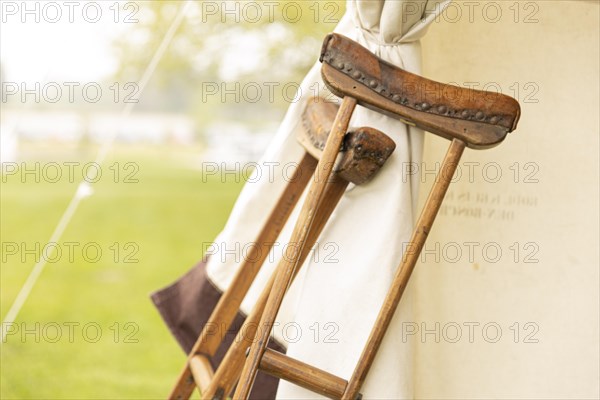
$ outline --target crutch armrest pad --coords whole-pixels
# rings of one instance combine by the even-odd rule
[[[393,140],[385,134],[377,129],[366,127],[352,129],[345,135],[340,154],[335,166],[335,172],[347,181],[358,185],[363,184],[371,180],[383,166],[394,150],[396,146]],[[308,99],[302,115],[302,121],[303,129],[299,131],[297,138],[306,151],[318,160],[321,158],[325,144],[332,127],[339,107],[335,104],[318,97]]]
[[[339,97],[350,96],[356,98],[361,105],[391,116],[448,139],[457,138],[464,141],[470,148],[488,148],[499,144],[507,134],[515,129],[520,115],[520,106],[516,100],[500,93],[463,88],[434,81],[406,71],[379,58],[361,45],[342,35],[332,33],[325,38],[320,57],[322,64],[322,76],[329,89]]]

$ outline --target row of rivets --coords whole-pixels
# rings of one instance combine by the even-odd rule
[[[430,104],[426,102],[419,102],[414,104],[415,109],[423,111],[432,111],[441,114],[455,115],[456,111],[450,109],[445,105],[439,105],[432,110]],[[354,70],[350,75],[349,72],[353,70],[353,66],[342,62],[336,63],[337,68],[343,71],[345,67],[349,75],[356,80],[366,81],[367,80],[363,74],[358,70]],[[480,121],[486,120],[485,114],[481,111],[476,111],[474,115],[468,110],[463,110],[460,114],[461,117],[465,119],[469,119],[473,118]],[[378,89],[375,91],[382,93],[386,91],[385,87],[380,86],[378,81],[375,79],[368,80],[368,86],[373,89]],[[397,94],[390,93],[389,96],[394,102],[404,105],[408,105],[408,99]],[[500,121],[501,117],[497,116],[493,116],[488,119],[488,123],[496,124]],[[332,56],[328,61],[327,59],[330,53],[325,53],[325,57],[324,60],[332,64],[334,61]]]

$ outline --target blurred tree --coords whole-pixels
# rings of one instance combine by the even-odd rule
[[[160,62],[146,91],[140,100],[139,108],[150,110],[189,110],[205,123],[214,119],[235,116],[247,123],[264,122],[265,117],[279,118],[293,94],[293,89],[317,58],[323,37],[335,27],[345,10],[345,0],[313,1],[196,1],[192,4],[167,51]],[[138,3],[140,8],[136,15],[138,22],[131,25],[129,34],[121,36],[114,44],[120,60],[120,66],[115,78],[121,82],[134,81],[139,79],[170,26],[183,2],[179,1],[151,1]],[[226,94],[227,89],[237,93],[237,97],[234,93]],[[284,93],[286,83],[290,84]]]

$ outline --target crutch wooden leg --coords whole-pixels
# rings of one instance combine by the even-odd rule
[[[355,400],[379,349],[382,341],[410,278],[418,259],[457,167],[466,144],[458,139],[454,139],[451,143],[443,162],[439,173],[427,199],[413,232],[411,239],[384,302],[353,374],[342,396],[342,400]]]
[[[357,103],[355,98],[347,96],[343,100],[330,134],[327,140],[322,157],[318,164],[313,181],[290,240],[294,246],[288,246],[288,250],[293,249],[282,258],[283,264],[278,269],[270,296],[259,324],[262,328],[257,339],[252,345],[238,384],[234,398],[248,398],[251,389],[259,367],[261,357],[267,345],[271,330],[285,293],[290,285],[309,231],[314,219],[317,208],[322,199],[325,187],[333,169],[333,165],[348,127],[352,113]]]
[[[262,229],[256,241],[259,246],[252,246],[250,252],[244,259],[230,286],[231,290],[225,291],[219,301],[189,354],[188,361],[179,376],[176,384],[169,395],[169,399],[188,399],[196,386],[203,390],[202,384],[193,375],[212,376],[212,368],[208,358],[214,356],[221,342],[225,332],[220,332],[221,329],[227,330],[233,321],[246,294],[273,245],[306,186],[317,165],[317,160],[307,152],[304,156]],[[196,362],[201,358],[206,358],[205,362],[200,363]]]

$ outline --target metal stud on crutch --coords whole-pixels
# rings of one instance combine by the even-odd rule
[[[465,147],[480,149],[490,148],[502,142],[508,133],[514,130],[520,116],[520,108],[517,101],[505,95],[445,85],[407,72],[380,59],[358,44],[340,34],[331,34],[326,37],[321,53],[323,79],[333,93],[344,98],[315,174],[315,178],[292,236],[292,241],[302,248],[324,189],[324,182],[331,171],[324,163],[331,163],[335,158],[340,139],[347,126],[354,107],[358,104],[399,119],[452,141],[436,180],[414,229],[410,244],[403,257],[352,377],[348,381],[266,348],[271,330],[281,303],[299,262],[298,254],[294,254],[279,266],[273,287],[259,325],[264,328],[252,343],[234,396],[234,400],[247,399],[259,369],[328,397],[353,400],[361,397],[359,391],[366,377],[407,284]]]
[[[309,100],[303,113],[303,129],[298,139],[305,149],[305,153],[294,175],[288,183],[255,242],[259,245],[260,253],[247,255],[232,282],[219,301],[189,354],[187,362],[169,396],[172,400],[189,398],[195,387],[199,388],[204,398],[221,398],[231,393],[237,381],[245,358],[244,353],[254,337],[253,328],[261,314],[273,281],[268,284],[253,310],[247,318],[238,336],[215,373],[209,359],[214,356],[221,343],[224,333],[230,326],[249,288],[316,168],[318,160],[322,158],[323,148],[337,111],[338,107],[319,98]],[[345,135],[340,159],[335,166],[336,174],[327,184],[324,196],[326,200],[315,216],[315,225],[309,234],[307,247],[300,258],[306,257],[340,198],[349,182],[361,185],[373,178],[395,148],[393,141],[380,132],[370,128],[359,128]]]

